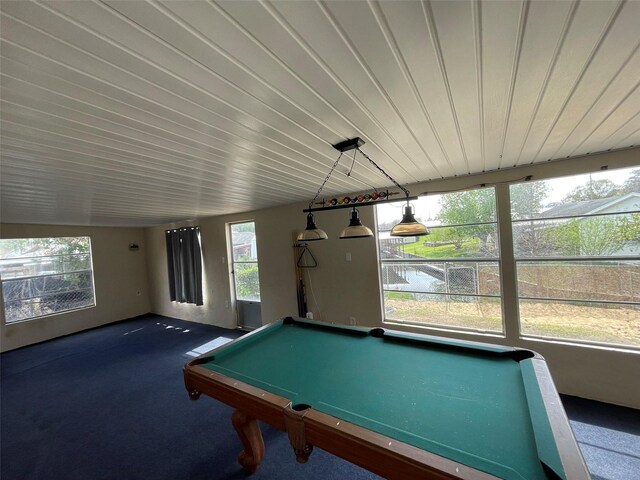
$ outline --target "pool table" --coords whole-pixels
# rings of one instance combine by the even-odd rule
[[[257,419],[287,432],[298,462],[306,462],[314,445],[389,479],[435,479],[454,478],[477,479],[589,479],[589,475],[545,362],[541,356],[529,350],[408,333],[380,328],[369,329],[334,325],[297,318],[287,317],[243,336],[188,363],[184,369],[185,384],[191,400],[205,394],[234,407],[232,422],[244,447],[237,460],[250,473],[257,469],[264,454],[264,445]]]

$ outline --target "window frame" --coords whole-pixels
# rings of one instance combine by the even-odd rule
[[[465,293],[453,293],[449,291],[441,292],[420,292],[407,290],[385,289],[384,282],[383,265],[404,264],[443,264],[446,272],[448,264],[475,264],[477,269],[477,264],[496,264],[499,276],[501,277],[501,245],[498,209],[498,198],[496,186],[490,185],[478,185],[463,189],[447,192],[437,192],[442,195],[485,189],[492,189],[495,206],[495,215],[493,221],[481,221],[470,223],[460,223],[441,225],[430,224],[428,220],[423,222],[430,231],[441,228],[456,228],[475,227],[485,225],[495,225],[496,242],[499,244],[494,256],[478,256],[462,257],[410,259],[404,258],[400,259],[384,260],[381,254],[381,242],[380,233],[390,231],[390,229],[379,230],[378,209],[374,209],[375,213],[376,238],[382,314],[382,324],[398,325],[430,329],[437,331],[453,331],[481,335],[504,337],[506,332],[505,317],[503,303],[502,280],[500,280],[500,292],[496,295],[481,294],[477,290],[475,294]],[[480,299],[494,299],[499,302],[501,330],[484,329],[479,327],[468,327],[452,324],[429,323],[409,320],[387,319],[385,300],[385,292],[396,292],[413,294],[438,295],[444,295],[448,297],[466,297],[471,296]],[[400,199],[397,204],[405,204]],[[479,282],[475,285],[478,290]],[[430,238],[426,236],[416,238]]]
[[[428,190],[423,184],[413,188],[425,187],[423,195],[471,190],[480,187],[491,186],[495,187],[497,234],[499,241],[499,256],[501,305],[503,330],[502,334],[467,328],[411,322],[401,322],[386,319],[380,245],[377,237],[377,255],[382,324],[398,326],[429,334],[442,335],[445,331],[457,337],[465,338],[491,337],[501,339],[500,343],[516,345],[526,341],[542,342],[600,349],[624,351],[636,353],[640,352],[640,346],[545,336],[538,336],[521,333],[515,251],[513,239],[510,186],[530,180],[549,180],[612,169],[638,169],[637,163],[632,159],[622,158],[616,165],[602,166],[610,156],[617,158],[622,154],[603,153],[586,158],[564,160],[554,164],[553,170],[547,165],[535,165],[521,168],[519,174],[511,179],[505,179],[504,172],[488,173],[466,179],[446,179],[430,182]],[[373,209],[378,227],[377,209]],[[380,233],[376,227],[376,237]],[[625,256],[625,260],[631,259]]]
[[[257,238],[255,231],[256,227],[256,223],[255,220],[242,220],[244,221],[228,222],[229,234],[229,241],[230,259],[232,263],[232,271],[233,279],[232,292],[236,301],[247,302],[261,303],[262,301],[259,278],[260,273],[259,262],[257,251],[257,244],[256,247],[256,255],[255,260],[236,260],[234,252],[233,233],[233,227],[238,225],[253,224],[253,242],[256,242]],[[238,294],[238,280],[237,276],[236,265],[250,265],[255,264],[258,275],[258,291],[257,298],[241,298]]]
[[[88,261],[88,268],[68,271],[45,274],[28,275],[8,278],[0,275],[0,290],[3,292],[1,300],[3,313],[3,324],[9,326],[41,319],[96,307],[97,303],[96,295],[92,240],[90,235],[70,236],[31,237],[20,237],[2,238],[1,240],[19,240],[60,239],[87,239],[88,249],[87,253],[36,255],[31,256],[25,255],[21,255],[18,257],[10,257],[11,260],[27,260],[41,258],[71,257],[86,256]],[[6,283],[40,278],[44,279],[58,277],[62,277],[73,274],[88,273],[90,278],[91,288],[91,303],[89,304],[22,318],[15,320],[9,320],[4,292]],[[89,290],[86,288],[70,290],[64,293],[83,291]],[[9,259],[0,259],[0,264],[4,261]],[[38,297],[28,297],[29,300]],[[28,298],[22,298],[19,300],[25,300]]]
[[[640,302],[597,299],[578,299],[547,297],[536,297],[524,295],[520,295],[520,286],[518,278],[518,266],[523,263],[538,264],[557,262],[569,262],[574,265],[596,262],[639,261],[640,257],[632,255],[554,255],[547,256],[533,255],[517,255],[513,239],[513,224],[528,222],[548,222],[552,224],[559,221],[618,216],[619,215],[640,213],[640,210],[574,215],[560,215],[544,217],[513,219],[510,190],[513,185],[522,184],[521,180],[506,184],[506,190],[509,201],[508,217],[510,226],[509,237],[512,244],[510,259],[513,263],[514,279],[515,279],[514,292],[516,306],[517,334],[519,339],[541,341],[598,347],[640,351],[640,345],[626,344],[594,340],[547,335],[524,332],[521,316],[521,301],[528,302],[545,302],[565,304],[575,303],[617,305],[640,305]],[[549,181],[569,177],[597,172],[580,172],[548,178],[543,178],[534,181]],[[630,168],[636,170],[632,167],[620,167],[620,169]]]

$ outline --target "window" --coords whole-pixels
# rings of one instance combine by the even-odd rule
[[[62,237],[56,238],[0,239],[0,275],[4,300],[5,322],[8,324],[87,307],[95,306],[95,300],[90,237]]]
[[[404,202],[376,205],[385,320],[389,321],[499,332],[503,331],[501,300],[495,189],[490,187],[424,197],[414,202],[416,217],[430,228],[431,235],[413,238],[391,237],[388,233],[400,217]]]
[[[236,300],[260,301],[260,293],[258,263],[255,228],[255,222],[230,224],[233,268],[235,283]]]
[[[640,169],[625,169],[519,184],[510,186],[512,229],[517,278],[517,292],[519,305],[520,331],[521,335],[640,346]]]

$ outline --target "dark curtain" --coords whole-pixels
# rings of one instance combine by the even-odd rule
[[[181,303],[192,303],[198,305],[203,305],[201,252],[200,245],[200,231],[198,227],[187,227],[166,231],[166,241],[168,268],[170,299]]]

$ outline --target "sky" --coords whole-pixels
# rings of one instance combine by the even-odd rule
[[[545,181],[549,186],[549,192],[544,204],[548,204],[560,201],[564,197],[578,186],[586,184],[589,180],[590,175],[593,180],[608,179],[619,185],[623,184],[628,177],[631,171],[639,167],[632,167],[632,168],[613,170],[600,171],[589,174],[584,174],[566,177],[557,178]],[[429,218],[435,218],[440,209],[440,205],[439,201],[440,195],[429,195],[418,198],[418,200],[411,202],[414,206],[415,210],[421,212],[418,216],[424,219]],[[379,223],[401,220],[405,202],[400,201],[400,203],[390,203],[377,205],[377,214]]]

